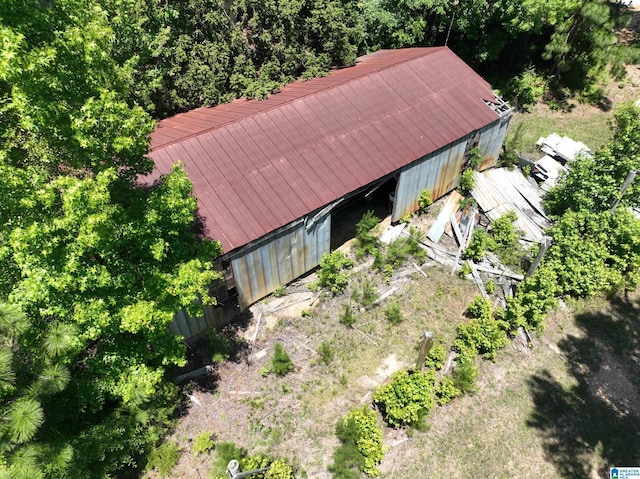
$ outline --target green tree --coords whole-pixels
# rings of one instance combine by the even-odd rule
[[[153,163],[144,156],[148,148],[148,137],[154,124],[141,108],[129,106],[124,100],[129,82],[128,70],[116,64],[110,54],[113,34],[103,10],[90,0],[58,0],[48,8],[41,3],[13,0],[4,3],[0,13],[0,131],[0,157],[10,164],[23,167],[30,164],[40,165],[54,175],[80,171],[95,173],[114,167],[119,176],[131,180],[139,173],[149,173]]]
[[[613,138],[605,147],[592,156],[582,156],[572,163],[568,174],[558,185],[545,196],[545,210],[558,217],[568,210],[577,211],[585,211],[597,213],[609,210],[616,197],[621,199],[620,206],[640,207],[640,180],[636,179],[620,198],[620,191],[629,171],[640,169],[640,107],[630,102],[621,105],[614,111]]]
[[[592,86],[598,82],[608,68],[615,73],[619,73],[622,66],[622,58],[616,43],[616,37],[614,32],[615,20],[615,6],[606,0],[585,0],[576,5],[570,14],[557,23],[554,33],[545,48],[544,58],[554,62],[554,73],[558,75],[561,84],[568,87],[574,91],[580,91]]]

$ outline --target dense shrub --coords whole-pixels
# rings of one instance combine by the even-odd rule
[[[544,94],[547,88],[547,80],[541,75],[537,73],[534,67],[529,67],[509,82],[505,93],[507,97],[517,109],[526,111],[537,104]]]
[[[380,471],[377,467],[384,457],[385,449],[382,442],[383,435],[382,431],[378,425],[375,412],[365,405],[360,409],[354,409],[343,419],[338,422],[336,429],[336,433],[341,442],[341,446],[336,450],[333,457],[334,463],[329,469],[334,478],[356,479],[361,476],[356,470],[361,471],[372,477],[380,475]]]
[[[543,266],[537,270],[535,274],[521,283],[514,297],[508,298],[505,311],[505,319],[511,332],[515,332],[519,326],[529,330],[536,330],[541,331],[543,327],[542,323],[550,309],[556,305],[556,301],[555,296],[558,291],[555,272],[547,266]]]
[[[455,386],[455,382],[453,378],[449,376],[444,376],[435,388],[435,392],[437,399],[439,405],[444,405],[446,404],[456,397],[462,395],[462,391]]]
[[[507,337],[506,332],[508,328],[507,323],[502,319],[501,315],[494,312],[490,302],[478,296],[469,307],[468,312],[472,319],[457,326],[457,337],[455,341],[455,346],[458,352],[460,362],[472,362],[475,357],[480,353],[487,359],[495,359],[498,350],[505,346],[507,342]]]
[[[493,242],[491,237],[487,231],[481,228],[476,228],[473,232],[471,240],[467,248],[464,250],[462,255],[463,259],[471,259],[474,261],[478,261],[482,259],[493,246]]]
[[[460,179],[459,185],[459,189],[462,194],[466,194],[472,190],[475,184],[474,169],[467,169],[462,172]]]
[[[374,402],[380,410],[387,423],[392,427],[399,427],[407,425],[419,426],[419,424],[432,408],[434,401],[433,387],[435,380],[435,373],[431,371],[410,373],[403,370],[396,373],[389,383],[376,389],[373,396]]]
[[[213,433],[208,432],[204,432],[196,436],[192,445],[192,450],[193,454],[197,456],[208,453],[215,448],[215,437]]]
[[[290,372],[295,368],[291,359],[280,343],[276,343],[275,346],[274,355],[271,362],[271,369],[276,375],[280,376],[284,376]]]
[[[399,238],[392,242],[388,245],[385,252],[377,251],[374,255],[374,260],[373,267],[386,276],[391,276],[392,272],[406,263],[412,257],[419,265],[425,261],[427,254],[425,249],[421,247],[421,243],[424,242],[424,235],[421,231],[414,228],[409,228],[409,236]]]
[[[433,203],[432,195],[431,191],[425,189],[425,190],[422,191],[418,200],[418,204],[419,208],[418,211],[422,213],[426,211],[428,207],[432,205]]]
[[[348,283],[349,275],[345,270],[353,266],[353,261],[344,255],[341,251],[336,250],[331,253],[323,255],[320,264],[320,269],[318,273],[318,282],[319,286],[329,291],[335,295],[343,292]]]
[[[446,349],[440,344],[438,344],[433,346],[427,355],[425,361],[425,366],[431,369],[436,370],[440,370],[444,365],[446,358]]]
[[[502,262],[515,268],[519,268],[525,256],[525,252],[518,239],[519,233],[514,224],[517,219],[517,214],[512,211],[501,216],[492,222],[490,233],[480,228],[474,230],[470,243],[463,253],[463,258],[478,261],[484,257],[488,251],[495,252]]]
[[[226,472],[228,463],[234,459],[238,461],[242,471],[248,471],[266,468],[270,469],[265,473],[255,474],[251,477],[254,479],[294,479],[293,469],[285,460],[274,460],[264,455],[260,454],[253,456],[249,456],[247,450],[238,446],[231,442],[220,442],[216,448],[215,459],[209,472],[210,479],[228,479]]]

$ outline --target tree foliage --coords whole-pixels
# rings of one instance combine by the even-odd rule
[[[196,204],[187,175],[178,166],[152,189],[138,188],[133,180],[151,170],[151,161],[145,157],[153,122],[143,109],[129,103],[132,67],[114,60],[112,20],[97,3],[86,0],[60,0],[51,3],[10,0],[0,10],[0,170],[3,176],[0,193],[0,299],[20,313],[0,316],[0,407],[3,419],[0,428],[0,469],[4,476],[58,478],[113,477],[143,464],[142,458],[158,440],[176,405],[176,388],[167,381],[170,367],[185,364],[183,345],[166,327],[176,311],[183,309],[196,316],[204,303],[211,302],[207,288],[216,275],[210,260],[221,252],[218,243],[200,240],[196,233]]]
[[[353,64],[363,32],[356,2],[335,0],[269,1],[242,0],[230,3],[219,0],[181,0],[167,3],[138,0],[119,0],[111,3],[101,0],[102,7],[109,13],[116,32],[114,54],[119,64],[133,68],[133,100],[142,105],[157,118],[204,105],[213,105],[239,97],[263,98],[299,76],[307,78],[328,73],[329,67]]]

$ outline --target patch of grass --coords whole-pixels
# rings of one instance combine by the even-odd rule
[[[286,295],[286,287],[284,286],[280,286],[274,290],[272,294],[277,298],[282,297]]]
[[[388,321],[393,325],[397,325],[404,319],[399,303],[396,301],[391,301],[385,309],[385,316]]]
[[[330,343],[327,341],[323,341],[317,351],[320,357],[320,362],[326,365],[329,365],[333,359],[335,354],[332,348]]]
[[[560,135],[568,136],[576,141],[580,141],[593,150],[597,150],[605,144],[612,136],[608,121],[612,115],[608,112],[594,111],[588,115],[578,118],[574,115],[560,112],[552,112],[543,107],[537,107],[530,113],[515,113],[511,120],[506,140],[506,145],[511,145],[511,149],[529,158],[536,159],[542,155],[535,144],[540,136],[545,137],[554,132]],[[520,130],[516,139],[516,132],[519,128]]]

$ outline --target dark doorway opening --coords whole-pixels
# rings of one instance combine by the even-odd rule
[[[392,204],[390,198],[395,192],[397,180],[392,177],[370,194],[366,195],[372,188],[368,188],[350,198],[331,212],[331,238],[330,247],[332,251],[356,236],[356,225],[367,211],[372,210],[378,218],[382,219],[391,214]]]

